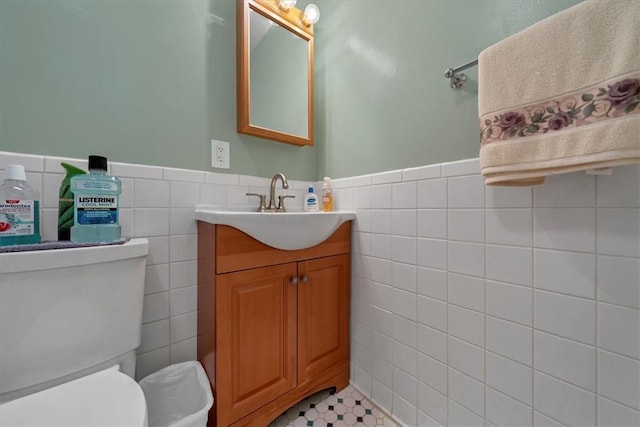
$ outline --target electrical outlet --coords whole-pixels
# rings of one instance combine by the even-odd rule
[[[216,140],[211,140],[211,147],[212,157],[211,159],[212,167],[216,168],[229,169],[230,167],[230,150],[228,142]]]

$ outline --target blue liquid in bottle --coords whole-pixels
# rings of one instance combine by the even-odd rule
[[[111,242],[121,238],[121,228],[119,224],[119,196],[121,192],[121,184],[120,180],[107,174],[107,158],[99,156],[89,156],[89,174],[73,176],[71,180],[71,190],[74,194],[74,225],[71,229],[71,242]]]
[[[7,165],[5,172],[5,179],[0,188],[0,246],[40,243],[41,238],[40,233],[39,196],[38,192],[26,183],[26,174],[22,165]]]

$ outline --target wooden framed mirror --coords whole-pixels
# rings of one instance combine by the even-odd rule
[[[301,146],[314,144],[313,77],[313,26],[302,23],[303,12],[294,7],[286,11],[280,10],[276,0],[237,0],[237,131],[241,133],[282,142]]]

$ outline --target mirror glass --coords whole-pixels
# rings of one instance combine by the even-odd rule
[[[308,115],[307,64],[307,41],[251,9],[250,14],[250,47],[249,51],[250,105],[250,121],[252,125],[275,130],[305,138],[309,138],[307,119]]]
[[[299,10],[294,8],[286,12],[279,11],[273,0],[243,0],[238,3],[238,132],[297,145],[313,145],[313,44],[312,27],[307,27],[300,23]]]

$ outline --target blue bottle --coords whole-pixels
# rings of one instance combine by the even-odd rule
[[[73,176],[71,180],[71,190],[74,194],[74,225],[71,229],[71,242],[111,242],[121,238],[121,228],[119,224],[119,196],[121,192],[121,184],[120,180],[107,174],[107,158],[100,156],[89,156],[89,174]]]

